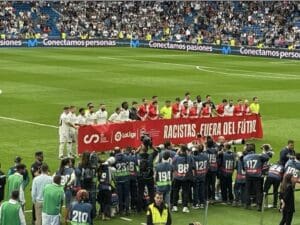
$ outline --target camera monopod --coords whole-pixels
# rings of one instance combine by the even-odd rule
[[[208,210],[209,201],[207,200],[206,199],[205,205],[204,216],[204,220],[203,225],[207,225]]]

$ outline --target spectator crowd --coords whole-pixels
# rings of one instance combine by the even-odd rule
[[[225,2],[201,1],[197,2],[179,1],[129,1],[112,2],[102,1],[88,1],[34,2],[22,3],[5,1],[0,4],[0,33],[2,37],[13,38],[26,38],[51,36],[51,30],[59,31],[52,34],[64,38],[96,38],[128,39],[137,38],[141,40],[147,40],[185,42],[189,42],[201,44],[229,44],[234,46],[239,45],[275,47],[299,46],[300,18],[299,10],[300,6],[299,2],[280,1],[276,2],[267,1],[251,2]],[[16,10],[19,4],[29,4],[28,10]],[[47,13],[44,8],[51,8],[54,14]]]

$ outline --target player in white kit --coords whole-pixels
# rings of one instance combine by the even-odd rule
[[[105,104],[100,104],[99,110],[95,113],[96,119],[96,121],[98,125],[102,125],[107,123],[108,114],[106,110]]]

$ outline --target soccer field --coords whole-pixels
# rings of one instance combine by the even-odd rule
[[[300,61],[292,60],[282,60],[270,58],[260,58],[185,52],[166,50],[114,48],[37,48],[27,49],[0,49],[0,89],[2,93],[0,97],[0,161],[2,165],[2,170],[6,172],[13,162],[16,155],[22,156],[24,163],[29,167],[34,160],[34,152],[39,149],[44,151],[45,159],[53,173],[58,167],[58,119],[63,107],[67,105],[74,105],[78,107],[85,107],[88,102],[93,102],[96,107],[100,103],[106,103],[109,114],[123,101],[130,101],[135,100],[140,102],[143,97],[149,98],[153,95],[158,95],[160,107],[168,99],[174,101],[175,97],[182,97],[186,91],[190,91],[193,99],[199,93],[204,100],[206,94],[210,94],[214,102],[218,103],[224,98],[236,100],[239,98],[251,100],[253,96],[258,96],[260,102],[264,133],[264,139],[256,142],[258,147],[263,143],[270,143],[276,152],[272,161],[278,160],[280,149],[285,146],[288,139],[294,139],[296,148],[299,153],[300,139]],[[246,210],[229,206],[215,205],[208,208],[208,225],[254,225],[259,224],[261,214],[253,210]],[[204,210],[191,210],[191,214],[173,213],[173,225],[184,225],[192,221],[203,221]],[[264,225],[277,225],[282,215],[272,208],[265,211],[264,220]],[[145,216],[130,216],[133,221],[129,222],[116,218],[109,222],[101,222],[97,219],[95,224],[130,224],[137,225],[145,221]],[[296,207],[298,211],[294,216],[294,225],[300,225],[300,192],[296,196]],[[27,209],[31,208],[30,190],[28,186],[26,191]],[[31,214],[27,212],[27,222],[31,223]]]

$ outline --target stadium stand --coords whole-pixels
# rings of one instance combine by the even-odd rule
[[[124,1],[108,2],[102,1],[72,2],[74,1],[50,2],[4,2],[0,3],[0,33],[2,38],[45,38],[50,37],[59,38],[64,32],[67,38],[109,38],[130,39],[135,36],[142,40],[152,40],[184,42],[189,42],[201,44],[212,43],[216,44],[227,43],[231,45],[244,45],[255,46],[260,44],[266,47],[287,47],[292,44],[299,46],[300,34],[300,2],[273,2],[269,1],[263,2],[215,2],[211,1],[205,2],[147,1],[143,2],[135,1],[128,2]]]

